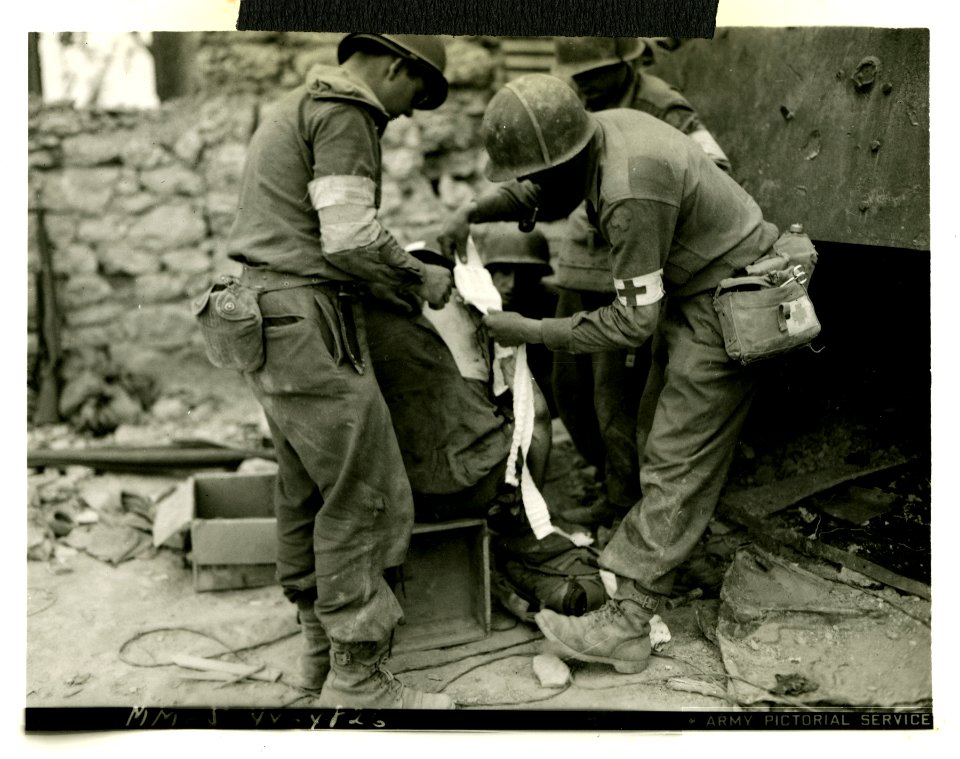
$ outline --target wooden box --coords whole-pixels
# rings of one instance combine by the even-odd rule
[[[490,633],[490,606],[489,539],[485,520],[470,519],[414,526],[407,557],[393,588],[404,610],[405,620],[396,630],[393,648],[398,651],[422,650],[483,639]],[[193,479],[193,499],[190,535],[194,587],[198,592],[259,587],[275,583],[276,523],[272,508],[275,474],[197,474]]]

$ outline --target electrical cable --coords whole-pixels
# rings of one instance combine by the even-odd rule
[[[422,666],[417,666],[400,669],[390,668],[394,674],[402,674],[406,673],[440,668],[479,656],[483,656],[501,652],[541,640],[545,636],[538,634],[523,641],[503,646],[469,654],[440,663],[435,663]]]
[[[174,664],[172,661],[168,662],[144,663],[125,658],[125,654],[129,646],[141,639],[153,634],[165,632],[183,632],[204,637],[216,643],[224,648],[223,652],[213,654],[211,658],[218,658],[230,654],[236,655],[240,653],[263,647],[289,638],[299,634],[299,631],[290,633],[246,646],[236,648],[232,648],[224,642],[212,634],[184,627],[163,627],[139,632],[125,641],[118,651],[118,657],[126,664],[137,667],[153,667],[170,666]]]

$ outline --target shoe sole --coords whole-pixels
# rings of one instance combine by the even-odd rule
[[[595,656],[576,651],[565,644],[550,631],[545,625],[541,624],[539,612],[535,617],[536,623],[547,639],[550,651],[562,659],[573,659],[586,662],[594,662],[612,665],[617,672],[623,674],[636,674],[645,670],[649,664],[649,657],[641,662],[605,657]]]

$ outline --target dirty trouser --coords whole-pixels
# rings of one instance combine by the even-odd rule
[[[503,471],[513,435],[510,404],[504,407],[493,396],[491,381],[463,378],[449,346],[423,315],[402,315],[372,300],[365,306],[365,327],[376,378],[388,408],[418,509],[423,495],[461,495],[495,470]]]
[[[383,578],[384,569],[403,563],[413,524],[412,497],[385,402],[372,374],[359,307],[355,309],[358,339],[368,367],[361,376],[345,358],[343,338],[335,308],[335,297],[327,288],[305,287],[263,293],[259,301],[264,320],[265,365],[247,376],[249,384],[264,409],[276,447],[279,468],[275,501],[278,535],[278,577],[288,597],[316,591],[316,613],[330,638],[346,642],[385,640],[403,615],[399,604]]]
[[[577,449],[588,463],[596,465],[603,475],[607,499],[614,505],[627,510],[640,496],[637,412],[650,365],[650,341],[633,351],[615,350],[591,354],[555,354],[553,376],[554,391],[560,415]],[[584,310],[595,310],[612,302],[613,294],[578,291],[561,288],[556,317],[565,317]]]
[[[725,351],[710,292],[686,298],[669,299],[653,344],[653,359],[663,373],[664,384],[659,393],[640,473],[643,498],[634,505],[599,558],[601,567],[633,580],[648,591],[666,596],[672,590],[673,570],[687,558],[703,534],[715,510],[756,385],[756,370],[731,361]]]

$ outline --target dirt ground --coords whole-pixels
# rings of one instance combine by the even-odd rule
[[[26,707],[89,707],[147,705],[178,707],[237,706],[312,706],[311,696],[288,683],[296,669],[299,641],[294,607],[283,598],[278,586],[232,591],[195,592],[191,568],[182,550],[153,549],[115,565],[69,547],[60,539],[48,560],[27,562],[27,670]],[[696,613],[717,601],[698,601],[662,614],[673,638],[645,672],[625,677],[604,666],[571,664],[572,680],[568,687],[543,688],[532,668],[533,657],[540,652],[544,640],[537,629],[493,605],[492,632],[485,640],[447,648],[393,654],[389,666],[403,681],[426,690],[447,692],[465,709],[677,710],[693,707],[730,708],[723,699],[675,689],[677,677],[700,679],[708,686],[723,682],[719,651],[698,629]],[[276,682],[248,681],[227,684],[190,679],[190,673],[171,663],[177,653],[261,665],[284,674]],[[578,459],[561,425],[558,429],[545,492],[552,508],[563,509],[577,498]],[[231,419],[223,419],[223,408],[197,412],[196,436],[219,416],[221,427],[248,436],[257,418],[234,406]],[[161,493],[177,481],[166,475],[103,474],[135,491]],[[152,431],[161,442],[167,434],[160,423]],[[125,439],[138,437],[126,430]]]
[[[151,547],[116,565],[96,558],[74,539],[91,528],[78,524],[70,535],[32,546],[33,560],[27,561],[26,707],[314,707],[314,697],[292,685],[300,644],[294,608],[276,586],[244,590],[196,592],[189,559],[182,550]],[[518,620],[493,602],[492,633],[482,641],[423,651],[394,652],[388,666],[401,680],[424,690],[448,693],[466,710],[680,711],[685,710],[741,711],[726,693],[727,679],[719,648],[706,635],[715,630],[719,585],[741,537],[736,528],[716,522],[705,552],[695,555],[678,578],[679,588],[702,587],[704,596],[661,614],[672,636],[643,673],[623,676],[605,666],[570,662],[571,680],[563,687],[544,687],[533,670],[534,657],[542,652],[543,638],[535,626]],[[259,442],[258,409],[246,395],[221,388],[221,398],[192,402],[189,392],[164,404],[170,418],[158,417],[139,427],[120,428],[108,442],[117,445],[163,445],[180,439],[211,440],[237,447],[251,447]],[[104,485],[158,499],[190,473],[104,473],[73,467],[31,472],[30,515],[49,517],[52,511],[111,511],[105,504],[78,502],[72,493],[79,485]],[[555,514],[590,497],[590,473],[558,421],[544,496]],[[276,681],[251,680],[227,683],[194,679],[199,675],[174,664],[171,657],[185,654],[262,666],[281,675]],[[730,477],[740,485],[759,484],[793,474],[773,469],[775,461],[802,461],[800,456],[757,455],[739,456]],[[831,456],[848,455],[855,445],[815,437],[805,443],[807,467],[823,466]],[[31,436],[31,447],[69,447],[77,442],[66,430],[40,430]]]

